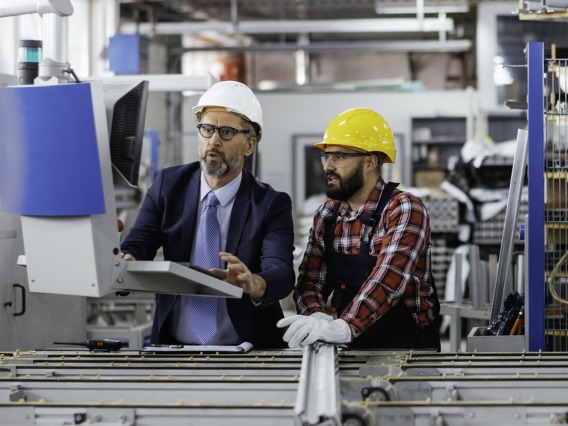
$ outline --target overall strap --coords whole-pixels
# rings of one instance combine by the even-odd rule
[[[390,200],[394,191],[400,183],[394,182],[388,182],[382,192],[376,209],[372,215],[368,213],[364,213],[360,216],[365,227],[360,253],[368,253],[368,239],[373,227],[378,223],[386,205]],[[324,219],[325,227],[324,239],[326,250],[330,250],[331,253],[333,239],[335,235],[335,227],[341,203],[337,203],[332,210],[332,214]]]
[[[361,243],[361,248],[360,253],[368,253],[368,243],[370,234],[375,225],[378,223],[386,205],[391,199],[394,191],[400,183],[394,182],[388,182],[383,189],[376,210],[372,215],[369,213],[363,213],[361,216],[362,221],[365,228],[363,234],[363,239]]]
[[[324,235],[324,240],[326,247],[327,251],[328,240],[331,242],[330,249],[332,248],[333,239],[335,235],[335,226],[337,222],[337,218],[339,214],[339,210],[341,205],[341,202],[334,204],[332,211],[332,214],[324,219],[325,230]]]

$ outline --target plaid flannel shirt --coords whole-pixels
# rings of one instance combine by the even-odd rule
[[[430,283],[431,265],[430,223],[427,210],[419,198],[408,192],[395,191],[392,198],[387,204],[377,226],[373,229],[369,243],[369,254],[377,258],[375,265],[355,297],[339,316],[350,325],[354,338],[382,316],[398,302],[405,303],[419,326],[426,326],[434,317],[435,295]],[[374,213],[385,183],[380,177],[367,202],[356,212],[352,212],[347,201],[328,200],[316,210],[307,246],[299,271],[298,281],[294,291],[294,297],[299,315],[326,310],[327,299],[332,290],[326,287],[326,269],[324,238],[325,228],[324,219],[332,214],[333,207],[336,203],[341,202],[332,248],[339,254],[359,254],[363,225],[360,217],[363,212]]]

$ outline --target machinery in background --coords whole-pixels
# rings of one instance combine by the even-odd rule
[[[520,0],[519,3],[520,10],[519,11],[519,18],[522,20],[546,20],[550,19],[557,20],[562,20],[568,17],[568,0]]]

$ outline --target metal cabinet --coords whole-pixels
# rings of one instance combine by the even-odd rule
[[[0,346],[1,350],[30,349],[53,347],[53,342],[61,340],[65,341],[84,340],[86,336],[86,302],[84,297],[55,295],[39,293],[30,293],[28,289],[26,269],[17,265],[18,256],[24,254],[21,226],[19,216],[0,212]],[[69,262],[73,261],[72,247],[68,252],[60,255],[69,257]]]

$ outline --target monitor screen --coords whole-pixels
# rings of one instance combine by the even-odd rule
[[[138,186],[138,181],[144,134],[144,128],[149,85],[148,81],[136,82],[104,82],[103,86],[106,110],[109,127],[109,138],[111,159],[113,170],[114,184],[124,186]]]

